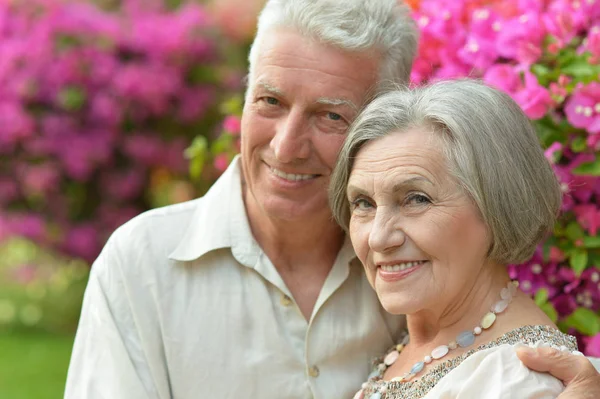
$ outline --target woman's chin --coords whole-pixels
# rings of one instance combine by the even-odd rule
[[[413,302],[409,303],[392,298],[388,298],[380,296],[379,299],[381,303],[383,308],[389,313],[395,315],[406,315],[414,313],[418,310],[419,306]]]

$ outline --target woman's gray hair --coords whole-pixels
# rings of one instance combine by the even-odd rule
[[[438,83],[412,90],[398,90],[384,94],[369,104],[352,125],[341,151],[331,179],[330,192],[330,203],[334,217],[343,228],[348,229],[350,214],[346,190],[356,154],[367,143],[392,133],[400,134],[414,128],[431,130],[440,135],[451,173],[478,207],[491,236],[490,258],[502,264],[521,263],[531,258],[536,246],[553,226],[561,206],[561,190],[555,175],[543,152],[533,126],[517,104],[506,94],[475,81],[466,79]]]
[[[257,32],[249,54],[249,67],[250,77],[253,77],[253,66],[257,60],[262,36],[279,27],[290,28],[307,37],[348,51],[362,51],[377,50],[382,56],[382,61],[379,79],[380,85],[385,87],[386,83],[404,84],[408,83],[418,44],[418,30],[411,16],[409,7],[397,0],[268,0],[258,19]]]

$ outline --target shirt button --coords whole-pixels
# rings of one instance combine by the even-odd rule
[[[290,297],[286,295],[282,295],[280,301],[283,306],[290,306],[292,303],[292,301]]]
[[[309,368],[308,372],[309,376],[313,377],[314,378],[318,377],[320,373],[319,368],[318,370],[317,366],[313,366]]]

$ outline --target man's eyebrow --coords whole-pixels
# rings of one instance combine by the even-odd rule
[[[279,96],[283,96],[283,92],[278,88],[268,83],[263,81],[260,81],[256,83],[256,87],[257,86],[271,93]]]
[[[316,102],[320,104],[330,105],[337,106],[342,105],[346,105],[350,107],[356,111],[360,110],[359,109],[352,101],[344,99],[332,98],[319,98]]]

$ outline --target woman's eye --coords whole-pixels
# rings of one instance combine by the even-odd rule
[[[363,198],[359,198],[352,201],[352,205],[353,209],[358,209],[363,210],[367,209],[372,208],[372,206],[370,202]]]
[[[427,204],[432,203],[430,199],[424,195],[420,194],[413,194],[408,197],[407,202],[417,204]]]

